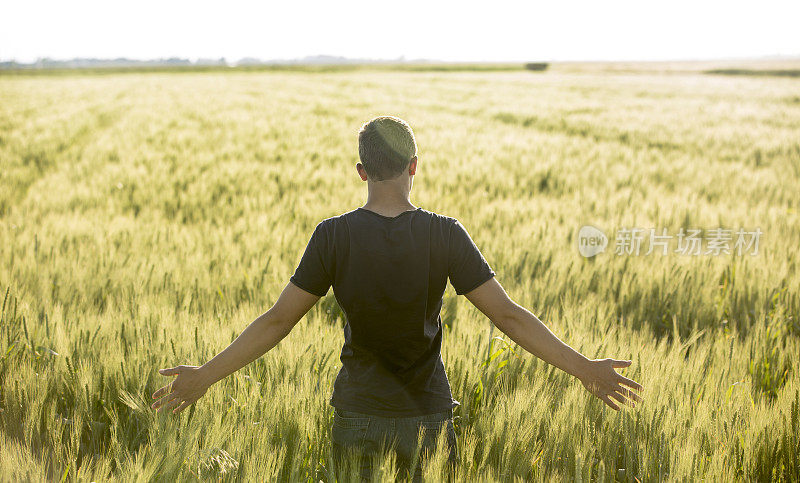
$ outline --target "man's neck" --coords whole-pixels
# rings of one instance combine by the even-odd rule
[[[409,191],[399,186],[388,184],[381,185],[370,183],[368,190],[368,195],[367,202],[361,207],[363,208],[385,216],[393,217],[406,211],[414,210],[417,208],[410,202]]]

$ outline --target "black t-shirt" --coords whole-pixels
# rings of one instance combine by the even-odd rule
[[[326,219],[317,225],[291,281],[296,286],[315,295],[324,296],[332,285],[336,298],[346,317],[344,345],[341,354],[342,367],[335,381],[330,404],[340,409],[390,417],[418,416],[448,410],[460,404],[453,397],[441,357],[442,329],[440,310],[448,276],[457,294],[467,293],[496,275],[458,220],[418,208],[390,218],[362,208]]]

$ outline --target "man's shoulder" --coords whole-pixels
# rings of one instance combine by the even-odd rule
[[[341,223],[346,223],[348,218],[360,215],[358,207],[356,208],[337,215],[331,216],[324,219],[319,222],[319,226],[322,228],[326,228],[333,227]],[[448,227],[459,222],[456,218],[439,213],[427,210],[420,207],[417,212],[429,218],[434,222],[447,227]]]
[[[350,210],[350,211],[342,213],[338,215],[331,216],[323,219],[317,223],[315,230],[320,231],[331,234],[331,235],[337,231],[337,226],[342,224],[346,224],[346,218],[357,211],[355,210]]]
[[[319,223],[320,226],[332,226],[340,222],[345,221],[347,217],[351,216],[357,212],[357,208],[349,211],[322,219]]]
[[[430,211],[421,208],[420,211],[431,217],[432,220],[441,224],[445,226],[449,226],[457,222],[457,219],[443,214]]]

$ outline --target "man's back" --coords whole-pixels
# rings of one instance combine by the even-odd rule
[[[490,279],[494,273],[461,224],[454,219],[418,208],[390,218],[362,208],[322,221],[316,228],[290,282],[315,295],[324,296],[331,287],[346,316],[345,341],[341,354],[342,368],[335,383],[330,403],[339,409],[392,417],[411,416],[440,412],[459,405],[452,397],[441,356],[442,330],[440,314],[442,299],[448,277],[458,294],[466,293]]]

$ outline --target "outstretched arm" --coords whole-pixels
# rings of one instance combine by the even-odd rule
[[[633,405],[642,399],[632,389],[639,391],[643,388],[636,382],[617,373],[614,369],[628,367],[632,361],[608,359],[590,360],[559,339],[534,314],[512,301],[496,279],[492,278],[480,286],[465,294],[468,300],[490,319],[497,327],[519,345],[539,358],[578,378],[587,390],[614,409],[619,410],[617,402]]]
[[[175,407],[173,413],[178,413],[202,397],[210,386],[253,361],[272,348],[289,333],[299,320],[310,310],[320,297],[302,290],[290,282],[286,286],[272,308],[255,319],[228,347],[202,366],[187,366],[183,365],[158,371],[165,376],[177,376],[174,380],[154,393],[153,398],[158,399],[151,407],[160,411]]]

